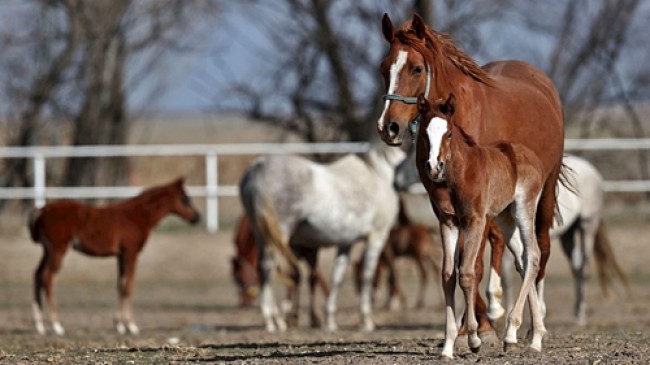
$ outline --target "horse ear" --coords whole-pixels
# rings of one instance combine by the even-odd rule
[[[182,186],[184,185],[185,179],[182,175],[181,177],[177,178],[174,182],[175,185],[183,187]]]
[[[443,114],[447,116],[451,116],[454,114],[455,110],[455,106],[456,102],[455,97],[453,93],[450,93],[450,94],[447,99],[444,103],[440,103],[439,107],[439,111]]]
[[[425,33],[425,28],[426,26],[424,21],[422,17],[416,13],[414,13],[412,21],[412,27],[418,39],[424,39]]]
[[[394,28],[392,23],[387,13],[384,13],[383,17],[382,18],[382,31],[385,39],[390,43],[393,41],[395,34]]]

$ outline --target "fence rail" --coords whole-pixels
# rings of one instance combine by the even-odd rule
[[[254,144],[201,144],[179,145],[124,145],[0,147],[0,158],[10,159],[19,158],[32,160],[34,175],[33,187],[27,188],[8,187],[0,189],[0,199],[33,199],[36,207],[43,206],[47,199],[68,198],[76,199],[93,198],[124,198],[133,196],[141,191],[142,187],[123,186],[83,187],[48,187],[46,183],[46,159],[77,157],[162,156],[203,156],[205,160],[205,186],[187,186],[189,196],[206,198],[206,223],[208,232],[216,232],[219,228],[219,197],[236,197],[239,191],[235,185],[218,185],[218,156],[230,155],[285,154],[332,154],[359,153],[368,151],[369,143],[256,143]],[[645,139],[566,139],[565,146],[566,151],[593,150],[641,150],[650,149],[650,138]],[[650,180],[618,180],[605,182],[605,190],[611,192],[627,192],[650,191]]]

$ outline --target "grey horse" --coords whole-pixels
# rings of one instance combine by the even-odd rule
[[[335,319],[339,289],[349,262],[349,254],[354,242],[366,241],[365,260],[365,268],[360,296],[361,327],[370,332],[375,326],[372,318],[371,293],[376,264],[398,212],[398,197],[393,185],[395,167],[404,159],[405,153],[398,148],[376,144],[364,156],[348,155],[330,164],[319,164],[298,156],[288,155],[265,156],[257,159],[247,169],[240,182],[240,194],[246,213],[251,220],[253,232],[260,248],[261,310],[268,331],[286,330],[286,323],[275,300],[271,286],[276,264],[271,250],[273,246],[283,256],[293,270],[298,270],[298,262],[288,244],[315,247],[336,246],[337,252],[332,271],[332,289],[326,301],[324,328],[333,331],[338,328]]]

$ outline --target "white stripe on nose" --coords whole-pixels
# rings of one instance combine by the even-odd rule
[[[390,66],[390,76],[389,85],[388,89],[387,94],[394,94],[396,88],[399,81],[399,75],[407,60],[408,52],[404,51],[399,51],[394,63]],[[383,123],[385,115],[391,100],[386,100],[382,113],[378,121],[378,126],[379,132],[383,130]]]
[[[430,149],[429,154],[429,161],[432,166],[436,166],[439,162],[438,158],[440,153],[440,149],[443,137],[448,130],[448,123],[446,120],[439,117],[433,117],[429,123],[426,130],[427,136],[429,140]]]

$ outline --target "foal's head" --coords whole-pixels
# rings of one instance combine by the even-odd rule
[[[417,104],[419,113],[423,116],[423,120],[418,132],[418,138],[423,141],[428,153],[424,165],[427,176],[435,182],[444,182],[446,179],[446,165],[451,156],[451,150],[450,145],[453,132],[459,129],[453,127],[451,119],[455,111],[455,96],[451,93],[445,102],[435,102],[432,106],[422,94],[418,98]]]
[[[192,204],[184,188],[184,178],[179,178],[170,185],[170,190],[172,194],[173,198],[171,202],[171,212],[192,224],[197,224],[200,220],[200,214]]]

